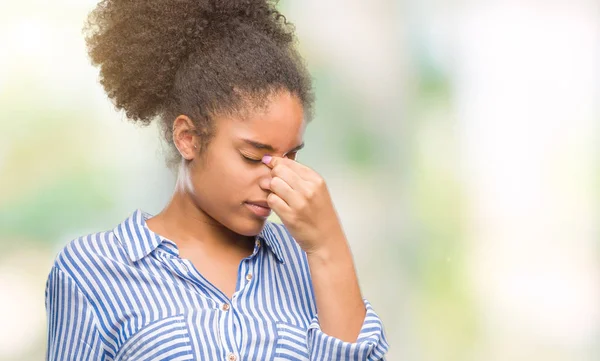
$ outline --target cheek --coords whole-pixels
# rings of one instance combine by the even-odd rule
[[[240,182],[234,175],[229,167],[214,165],[199,172],[194,180],[193,185],[195,191],[192,197],[194,201],[201,209],[212,217],[222,222],[231,214],[231,210],[237,206],[239,202],[244,200]]]
[[[260,175],[258,171],[259,165],[247,164],[237,153],[232,155],[227,155],[222,154],[212,157],[209,161],[206,168],[201,170],[202,175],[199,175],[196,185],[199,190],[204,189],[207,196],[213,198],[243,200],[247,198],[252,186],[257,184]]]

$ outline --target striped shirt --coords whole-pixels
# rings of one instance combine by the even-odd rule
[[[189,260],[181,258],[175,243],[151,231],[145,223],[152,215],[137,209],[133,214],[112,230],[80,237],[68,243],[56,257],[46,284],[46,304],[48,327],[48,346],[45,360],[112,360],[116,361],[185,360],[261,361],[268,360],[383,360],[388,347],[381,322],[368,301],[364,300],[367,311],[357,342],[349,343],[323,333],[320,328],[306,255],[283,225],[267,221],[262,231],[256,238],[253,254],[240,262],[235,295],[230,299],[201,275]]]

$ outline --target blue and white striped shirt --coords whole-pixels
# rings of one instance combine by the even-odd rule
[[[281,224],[268,222],[257,237],[253,254],[241,261],[235,293],[231,300],[206,280],[189,261],[180,257],[175,243],[151,231],[145,221],[152,216],[138,209],[113,230],[81,237],[72,241],[58,254],[49,275],[46,286],[46,305],[48,320],[48,339],[47,360],[112,360],[116,361],[193,360],[253,361],[276,360],[383,360],[388,347],[380,320],[365,299],[367,313],[356,343],[348,343],[327,335],[320,330],[306,255]]]

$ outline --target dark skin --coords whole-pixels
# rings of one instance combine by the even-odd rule
[[[202,275],[231,299],[235,289],[238,267],[242,259],[251,255],[254,245],[254,238],[264,227],[266,219],[255,216],[243,202],[267,201],[271,177],[269,168],[260,161],[266,150],[257,148],[244,140],[252,140],[273,146],[276,154],[283,155],[294,159],[296,154],[294,150],[301,145],[305,125],[301,106],[294,97],[288,95],[273,103],[269,110],[246,115],[244,119],[229,117],[215,117],[216,133],[203,154],[198,154],[199,145],[191,119],[185,116],[178,117],[173,124],[175,145],[185,159],[189,160],[186,170],[179,173],[178,185],[170,202],[164,210],[147,222],[149,228],[155,232],[175,241],[183,258],[189,259]]]
[[[284,90],[270,97],[265,107],[246,112],[243,117],[215,117],[216,131],[214,138],[202,154],[198,154],[199,145],[192,121],[183,115],[175,119],[173,140],[182,157],[189,162],[180,170],[177,188],[170,202],[162,212],[147,221],[148,228],[176,242],[182,258],[189,259],[202,275],[231,299],[235,289],[240,261],[252,253],[256,236],[264,226],[267,217],[256,215],[248,203],[262,202],[277,214],[307,255],[311,273],[321,328],[325,333],[348,342],[355,342],[366,314],[349,246],[324,181],[315,171],[295,161],[296,151],[302,146],[305,127],[302,104],[297,97]]]

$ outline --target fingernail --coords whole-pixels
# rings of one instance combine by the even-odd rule
[[[269,164],[272,158],[272,157],[268,155],[264,155],[266,156],[263,156],[262,161],[263,163],[268,164]]]

